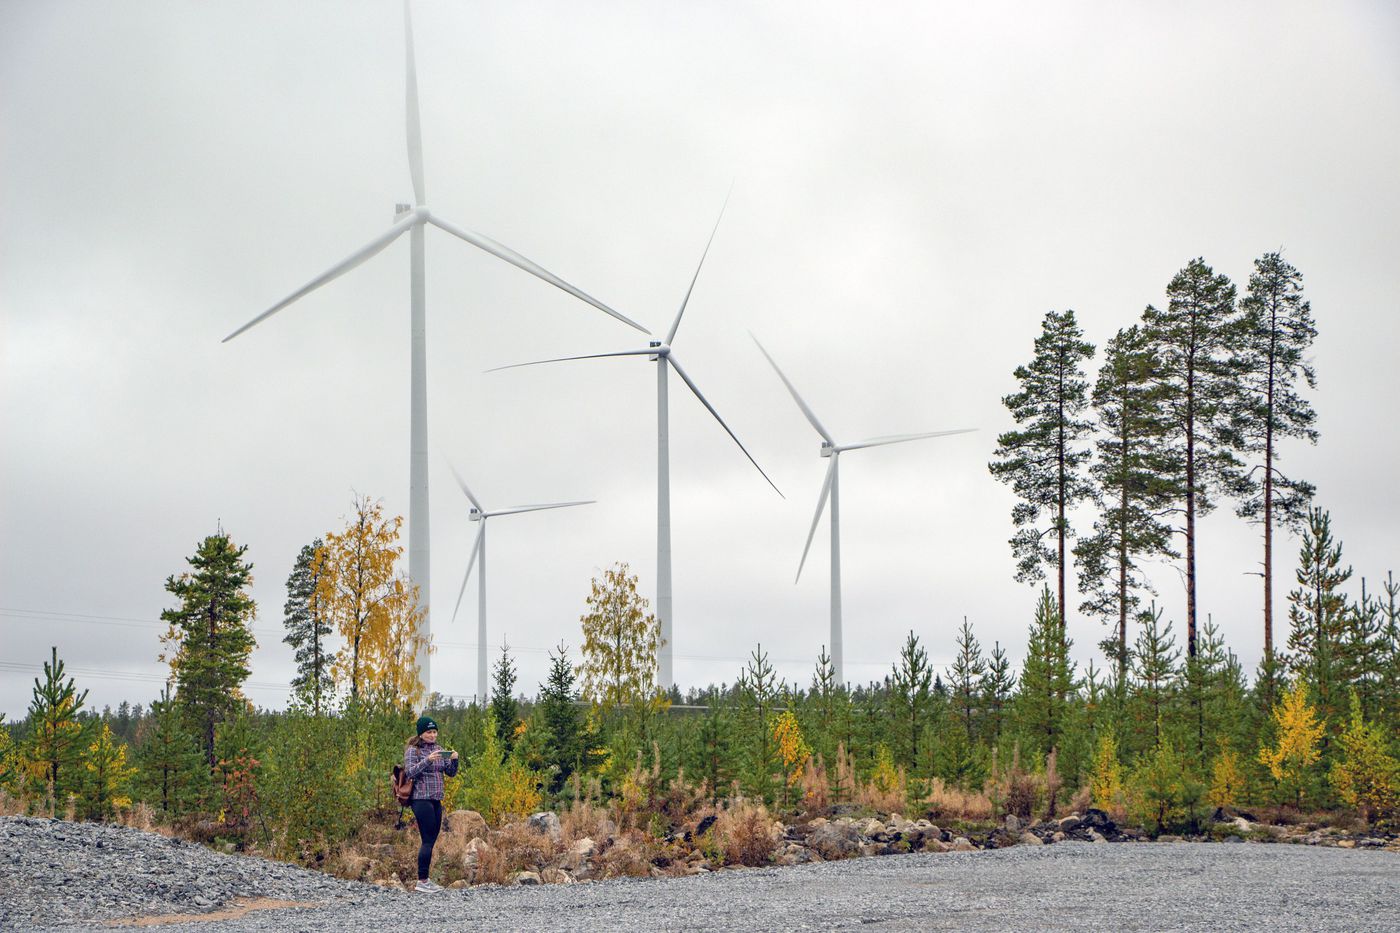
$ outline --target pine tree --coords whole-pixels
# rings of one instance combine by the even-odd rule
[[[1393,731],[1400,733],[1400,583],[1396,582],[1392,573],[1388,573],[1384,586],[1385,598],[1381,602],[1383,655],[1381,683],[1381,721],[1389,724]]]
[[[1101,643],[1105,654],[1116,662],[1116,683],[1126,684],[1128,660],[1127,622],[1140,606],[1140,591],[1155,592],[1142,571],[1142,563],[1148,559],[1180,556],[1172,549],[1172,529],[1163,517],[1172,504],[1176,484],[1171,480],[1181,472],[1172,447],[1162,442],[1169,429],[1160,407],[1162,389],[1156,379],[1156,362],[1143,329],[1135,325],[1119,332],[1108,344],[1092,397],[1099,424],[1098,457],[1089,471],[1101,490],[1103,509],[1091,535],[1081,540],[1073,550],[1081,566],[1080,590],[1086,597],[1080,611],[1117,623],[1117,638]]]
[[[911,629],[898,659],[892,669],[890,699],[890,706],[894,724],[894,731],[900,738],[905,766],[914,767],[918,761],[920,736],[925,725],[932,705],[933,670],[928,661],[927,653]]]
[[[301,549],[286,585],[288,598],[284,606],[284,624],[288,632],[283,641],[294,648],[297,672],[291,683],[295,700],[309,707],[314,715],[320,715],[324,703],[335,689],[331,673],[332,653],[328,650],[327,641],[333,631],[332,622],[321,609],[317,596],[319,579],[316,564],[316,554],[323,546],[323,540],[318,538]]]
[[[346,685],[351,704],[367,702],[400,709],[416,709],[424,699],[416,658],[424,639],[417,587],[396,567],[403,550],[397,543],[403,517],[384,518],[382,503],[358,496],[342,533],[327,533],[324,546],[316,550],[311,572],[317,579],[315,600],[325,619],[337,629],[344,643],[331,666],[336,683]]]
[[[515,731],[519,717],[519,706],[514,691],[517,678],[516,668],[508,652],[508,646],[503,644],[500,658],[494,668],[491,710],[497,724],[498,736],[507,752],[511,751]]]
[[[1236,510],[1240,516],[1263,525],[1264,653],[1273,653],[1273,532],[1275,523],[1296,532],[1303,525],[1314,487],[1308,482],[1287,477],[1276,467],[1279,440],[1297,438],[1316,444],[1316,414],[1310,403],[1299,394],[1300,382],[1313,390],[1316,386],[1315,372],[1307,356],[1316,334],[1309,303],[1303,298],[1301,274],[1275,251],[1256,259],[1246,295],[1242,302],[1240,357],[1243,371],[1244,403],[1237,412],[1235,430],[1242,441],[1242,450],[1259,459],[1249,476],[1249,491]]]
[[[975,740],[974,715],[980,705],[979,688],[987,672],[987,665],[982,656],[980,646],[965,616],[955,643],[957,650],[953,664],[949,671],[952,685],[952,704],[965,729],[967,742],[971,745]]]
[[[1011,701],[1015,683],[1006,654],[997,640],[988,661],[986,673],[982,677],[979,684],[979,694],[983,709],[986,726],[985,734],[994,748],[1000,744],[1006,711]]]
[[[538,708],[548,732],[545,749],[546,763],[554,768],[550,790],[557,794],[575,771],[584,769],[589,761],[581,712],[576,703],[578,697],[573,666],[568,658],[565,646],[560,644],[556,652],[550,652],[550,668],[546,682],[540,685]]]
[[[1388,656],[1381,604],[1368,592],[1366,579],[1362,577],[1360,599],[1346,607],[1338,653],[1342,670],[1342,678],[1358,695],[1363,717],[1371,721],[1381,713]]]
[[[1238,662],[1227,650],[1217,627],[1209,615],[1199,635],[1197,656],[1187,659],[1181,673],[1181,693],[1188,716],[1191,738],[1187,744],[1198,769],[1205,771],[1209,736],[1221,735],[1228,721],[1244,712],[1243,691]]]
[[[1197,638],[1197,518],[1213,510],[1217,495],[1240,493],[1244,483],[1240,462],[1233,452],[1241,441],[1232,431],[1240,406],[1238,349],[1240,328],[1235,312],[1236,289],[1226,276],[1217,274],[1199,257],[1189,263],[1167,285],[1168,307],[1163,311],[1149,305],[1142,318],[1145,338],[1157,361],[1156,372],[1163,415],[1169,426],[1170,456],[1181,463],[1180,477],[1161,477],[1178,484],[1180,507],[1184,517],[1187,657],[1195,656]]]
[[[1132,672],[1132,700],[1136,721],[1150,739],[1150,744],[1144,743],[1146,749],[1157,749],[1163,741],[1165,726],[1176,701],[1179,673],[1177,666],[1180,653],[1176,647],[1169,620],[1164,627],[1161,622],[1161,611],[1154,605],[1139,614],[1141,628],[1135,643]]]
[[[833,760],[836,744],[843,740],[849,742],[851,719],[850,695],[846,686],[837,680],[833,661],[823,643],[816,663],[806,706],[808,713],[808,730],[815,752],[825,760]]]
[[[1342,567],[1342,547],[1332,537],[1329,513],[1317,508],[1311,510],[1303,536],[1296,579],[1299,587],[1289,593],[1291,630],[1288,642],[1288,662],[1291,670],[1308,685],[1322,721],[1328,727],[1323,739],[1324,755],[1330,748],[1330,738],[1340,729],[1343,698],[1347,687],[1345,657],[1343,652],[1348,610],[1346,598],[1341,588],[1351,576],[1351,567]]]
[[[44,663],[42,680],[35,678],[28,715],[31,730],[24,756],[34,767],[34,776],[40,783],[40,791],[47,801],[50,810],[80,786],[81,776],[78,768],[81,751],[82,730],[78,717],[88,694],[87,690],[77,693],[74,679],[64,677],[64,665],[53,646],[50,661]]]
[[[197,738],[186,730],[178,708],[167,685],[158,700],[151,703],[149,713],[138,732],[136,748],[137,788],[140,797],[160,809],[163,814],[170,815],[183,811],[207,781],[208,769],[201,752]]]
[[[1022,669],[1016,701],[1018,719],[1027,747],[1041,754],[1047,754],[1058,745],[1068,724],[1072,697],[1077,687],[1068,650],[1073,643],[1066,637],[1050,590],[1047,586],[1042,592],[1029,633],[1027,656]]]
[[[1067,514],[1079,503],[1091,497],[1094,489],[1083,472],[1091,451],[1081,446],[1092,427],[1082,416],[1088,401],[1088,384],[1080,366],[1094,354],[1093,345],[1085,342],[1072,310],[1046,313],[1031,362],[1014,370],[1022,390],[1002,399],[1020,428],[1000,435],[994,461],[988,465],[993,477],[1010,484],[1020,500],[1011,511],[1017,532],[1010,541],[1017,564],[1016,580],[1029,583],[1043,579],[1045,565],[1057,568],[1058,615],[1064,623],[1066,608],[1067,541],[1073,534]],[[1053,551],[1046,543],[1047,537],[1057,544]],[[1048,524],[1042,524],[1042,512],[1048,513]]]
[[[778,680],[767,655],[760,644],[756,646],[738,679],[736,687],[740,708],[739,726],[746,753],[746,776],[749,789],[763,800],[771,799],[771,780],[775,763],[775,750],[770,733],[770,721],[778,695]]]
[[[215,767],[215,727],[244,703],[240,687],[249,675],[249,657],[256,644],[251,627],[257,608],[248,591],[252,583],[252,565],[243,561],[247,546],[237,547],[222,530],[205,538],[188,562],[192,570],[167,579],[165,587],[181,604],[160,614],[169,627],[162,640],[170,653],[167,657],[176,686],[176,700],[192,732],[200,735],[208,767]]]

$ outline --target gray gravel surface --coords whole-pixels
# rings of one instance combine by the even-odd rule
[[[227,856],[157,837],[111,827],[0,818],[0,930],[62,930],[99,928],[111,918],[199,912],[243,896],[317,902],[321,907],[252,912],[239,920],[161,925],[167,931],[314,931],[440,929],[541,930],[645,929],[650,930],[1008,929],[1021,930],[1293,930],[1400,931],[1400,853],[1265,844],[1062,844],[981,852],[891,856],[777,869],[725,871],[691,878],[462,890],[424,896],[381,890],[254,858]]]

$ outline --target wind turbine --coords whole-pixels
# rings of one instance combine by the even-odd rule
[[[487,659],[486,582],[486,522],[488,518],[505,515],[591,504],[597,500],[588,500],[541,504],[522,505],[488,512],[473,494],[455,469],[449,465],[461,490],[472,505],[468,520],[481,523],[467,565],[452,619],[454,623],[474,565],[479,561],[480,567],[478,578],[478,637],[477,692],[478,702],[485,704],[487,697],[488,668]]]
[[[839,514],[839,455],[846,451],[906,442],[921,439],[969,433],[976,429],[959,429],[912,434],[881,436],[850,444],[839,444],[817,419],[815,414],[755,336],[750,333],[755,343],[783,382],[803,414],[823,440],[819,456],[830,459],[810,530],[794,582],[799,580],[821,516],[829,496],[831,504],[830,531],[831,535],[830,556],[830,624],[831,658],[837,683],[845,684],[843,665]]]
[[[389,229],[224,338],[228,342],[313,291],[352,270],[385,249],[402,234],[410,234],[411,406],[409,542],[409,577],[418,585],[419,605],[424,623],[424,643],[416,658],[425,692],[430,691],[430,659],[427,646],[431,636],[429,501],[427,450],[424,230],[428,223],[569,293],[622,322],[648,334],[648,330],[494,239],[458,226],[431,212],[426,205],[416,74],[410,5],[405,0],[407,149],[415,204],[396,204],[395,222]]]
[[[660,624],[661,646],[658,652],[658,678],[662,689],[669,690],[673,684],[673,637],[670,508],[668,399],[668,370],[673,369],[695,396],[716,420],[775,491],[782,494],[679,363],[672,349],[672,344],[719,224],[718,218],[678,311],[664,339],[651,341],[646,348],[542,360],[496,367],[488,372],[554,362],[628,356],[643,356],[656,363],[658,452],[657,483],[658,507],[657,530],[657,614]]]

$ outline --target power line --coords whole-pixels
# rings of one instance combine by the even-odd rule
[[[0,621],[28,618],[32,621],[57,621],[128,627],[159,627],[165,624],[126,617],[0,607]],[[716,662],[745,662],[751,656],[684,654],[674,654],[675,658],[682,660]],[[545,654],[553,651],[555,646],[545,647],[522,645],[507,645],[510,651],[537,654]],[[470,642],[435,641],[434,646],[438,648],[475,649],[476,645]],[[769,662],[799,664],[814,663],[812,658],[781,657],[769,655]],[[849,659],[845,662],[849,665],[884,668],[890,662]],[[255,627],[251,629],[255,634],[284,635],[284,630],[265,627]],[[501,650],[501,643],[487,645],[489,651],[495,652]]]

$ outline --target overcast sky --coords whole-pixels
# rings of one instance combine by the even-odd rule
[[[1396,347],[1400,345],[1400,15],[1393,3],[1078,4],[562,3],[463,4],[421,0],[414,5],[428,205],[447,220],[497,238],[661,334],[667,329],[732,180],[730,203],[675,343],[678,358],[787,497],[777,496],[677,379],[671,385],[676,680],[683,685],[732,680],[760,640],[785,678],[806,681],[828,630],[828,547],[824,522],[800,583],[792,582],[824,472],[817,439],[745,333],[754,330],[838,439],[973,426],[976,434],[847,454],[841,486],[847,675],[858,682],[882,676],[910,628],[945,665],[961,618],[1020,658],[1036,592],[1012,581],[1010,494],[985,469],[1009,417],[1002,404],[1048,310],[1073,308],[1100,349],[1198,255],[1244,288],[1254,257],[1279,248],[1302,272],[1317,323],[1319,447],[1285,444],[1283,469],[1313,481],[1359,578],[1400,568]],[[390,225],[396,202],[412,200],[404,143],[404,26],[397,2],[97,3],[5,0],[0,18],[0,712],[20,717],[52,644],[97,706],[156,695],[163,583],[220,523],[254,562],[258,644],[247,694],[259,705],[282,706],[293,661],[281,638],[285,582],[299,547],[341,523],[357,491],[407,515],[409,404],[408,240],[227,345],[221,338]],[[640,358],[485,373],[486,368],[541,357],[630,349],[646,338],[551,287],[430,227],[427,236],[428,365],[435,690],[465,696],[475,689],[475,590],[448,624],[474,530],[445,463],[450,457],[488,506],[596,497],[598,505],[493,521],[489,569],[490,643],[510,642],[527,692],[544,678],[547,647],[576,644],[590,578],[615,561],[629,561],[649,597],[655,590],[655,374]],[[1262,647],[1259,534],[1225,508],[1201,524],[1199,599],[1251,671]],[[1184,627],[1181,578],[1165,565],[1154,574],[1167,617]],[[1068,626],[1081,664],[1107,630],[1074,611]],[[1278,546],[1276,598],[1286,596],[1298,543]]]

